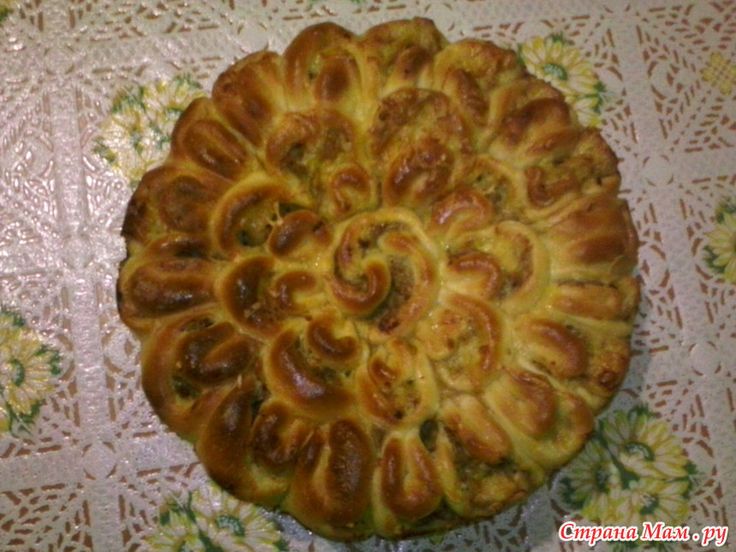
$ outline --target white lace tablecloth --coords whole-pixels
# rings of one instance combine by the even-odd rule
[[[0,551],[163,549],[167,550],[586,550],[586,543],[561,543],[557,528],[566,520],[599,525],[628,525],[659,520],[693,529],[736,524],[736,3],[732,1],[527,1],[313,0],[309,1],[0,0]],[[476,35],[516,49],[529,70],[560,87],[586,124],[598,126],[619,156],[625,190],[641,240],[639,271],[643,290],[631,369],[620,393],[598,420],[595,435],[581,455],[527,502],[495,518],[441,536],[394,543],[375,539],[346,546],[314,537],[291,520],[230,499],[208,482],[191,449],[159,424],[140,390],[137,344],[116,314],[115,283],[124,248],[119,233],[125,206],[141,174],[165,155],[172,123],[192,98],[209,91],[215,77],[236,59],[264,46],[279,51],[306,25],[330,19],[358,32],[381,21],[418,15],[431,18],[451,40]],[[701,549],[699,542],[658,544],[668,550]],[[736,535],[730,535],[724,549],[736,550]],[[624,545],[608,543],[597,549],[622,549]]]

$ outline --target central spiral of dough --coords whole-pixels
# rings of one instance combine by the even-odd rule
[[[328,277],[331,294],[336,304],[344,315],[361,319],[360,326],[365,337],[372,343],[379,343],[388,339],[409,336],[417,323],[426,313],[437,297],[439,280],[438,267],[440,256],[434,243],[425,235],[421,221],[414,213],[404,208],[390,207],[371,213],[357,215],[339,226],[336,233],[340,236],[332,253],[333,263],[329,263],[333,268]]]
[[[196,100],[176,123],[169,160],[145,176],[129,204],[123,228],[129,251],[118,282],[120,316],[142,340],[142,385],[155,411],[170,428],[191,441],[208,472],[224,488],[240,498],[287,511],[311,529],[336,539],[353,539],[375,534],[396,537],[439,530],[492,515],[526,496],[580,449],[592,429],[593,414],[604,406],[623,379],[629,362],[629,337],[638,300],[638,284],[630,274],[636,260],[636,237],[625,203],[616,197],[620,183],[615,156],[596,130],[582,128],[558,91],[525,73],[514,53],[478,39],[449,44],[430,21],[419,19],[378,25],[359,37],[332,23],[305,29],[282,55],[258,51],[235,64],[218,78],[211,97]]]

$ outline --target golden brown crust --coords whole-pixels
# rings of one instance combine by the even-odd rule
[[[478,39],[449,44],[429,20],[415,19],[381,24],[358,36],[330,22],[305,29],[281,55],[259,51],[234,64],[216,80],[211,98],[194,101],[175,127],[169,159],[144,177],[127,209],[122,231],[129,249],[118,282],[120,315],[142,340],[143,387],[158,416],[175,431],[191,441],[212,478],[238,497],[287,511],[311,529],[336,539],[354,539],[376,534],[395,538],[440,529],[492,515],[525,497],[578,451],[591,432],[593,416],[608,402],[627,372],[632,321],[638,304],[638,283],[630,274],[636,262],[637,239],[626,204],[617,197],[620,182],[616,157],[597,131],[582,127],[560,93],[521,69],[514,53]]]

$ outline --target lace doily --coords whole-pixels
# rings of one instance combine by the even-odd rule
[[[736,452],[736,218],[736,97],[736,6],[731,2],[581,3],[573,0],[534,4],[511,1],[409,2],[369,0],[229,2],[0,1],[0,255],[0,550],[167,550],[185,545],[199,550],[346,550],[350,548],[314,537],[291,520],[231,500],[209,482],[191,450],[157,422],[140,388],[138,347],[116,312],[115,283],[124,245],[119,234],[125,207],[140,175],[166,151],[171,124],[184,104],[211,87],[215,77],[235,60],[264,46],[279,52],[306,25],[331,19],[359,33],[380,21],[416,16],[431,17],[451,41],[474,35],[516,50],[528,69],[561,90],[588,124],[599,127],[619,157],[625,192],[641,242],[639,272],[643,291],[630,372],[612,406],[599,417],[593,439],[580,456],[527,502],[490,521],[459,529],[437,538],[391,542],[374,539],[351,546],[361,550],[586,550],[586,543],[560,543],[556,531],[565,519],[590,524],[623,524],[657,520],[699,528],[736,521],[736,474],[730,467]],[[681,543],[662,546],[679,551]]]

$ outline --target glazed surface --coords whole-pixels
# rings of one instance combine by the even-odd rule
[[[638,302],[638,282],[630,275],[636,263],[636,237],[625,202],[617,197],[620,183],[616,157],[596,130],[581,127],[559,92],[522,70],[514,53],[478,39],[449,43],[427,19],[379,24],[359,37],[331,23],[304,29],[282,55],[260,51],[236,63],[218,78],[210,98],[196,100],[178,120],[166,164],[146,174],[128,206],[123,231],[129,249],[118,282],[120,316],[142,341],[143,387],[160,419],[192,443],[212,478],[237,497],[289,512],[310,529],[337,540],[377,535],[396,537],[436,530],[492,515],[526,496],[579,451],[592,429],[593,416],[608,402],[627,372],[632,321]]]

